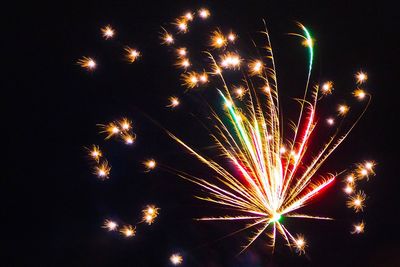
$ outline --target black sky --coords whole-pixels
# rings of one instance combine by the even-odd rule
[[[5,171],[1,176],[2,243],[6,248],[1,257],[3,266],[166,266],[171,252],[180,251],[185,257],[185,266],[230,266],[400,266],[399,223],[398,132],[395,125],[399,122],[398,55],[400,51],[396,37],[399,33],[399,21],[395,5],[384,1],[246,1],[239,3],[228,1],[167,1],[160,3],[152,1],[54,2],[49,3],[19,4],[6,12],[7,23],[3,25],[10,34],[1,38],[8,47],[2,51],[5,58],[2,87],[4,104],[3,119]],[[373,94],[373,103],[362,121],[329,162],[329,167],[343,169],[360,160],[373,159],[377,161],[376,176],[363,186],[368,196],[367,207],[361,218],[344,208],[345,198],[339,193],[341,184],[329,190],[319,204],[309,208],[337,218],[336,222],[293,222],[290,229],[304,233],[310,243],[307,256],[299,257],[288,250],[280,239],[276,252],[272,257],[265,248],[267,239],[262,239],[241,256],[235,256],[244,240],[244,234],[215,242],[220,237],[238,228],[234,225],[194,222],[192,218],[208,212],[209,206],[193,198],[200,190],[174,176],[158,170],[148,174],[142,172],[141,160],[150,157],[202,173],[201,165],[192,160],[150,121],[150,117],[199,144],[207,144],[206,133],[194,126],[190,112],[201,112],[184,103],[179,112],[170,112],[165,108],[167,96],[182,93],[177,70],[172,67],[172,55],[159,42],[160,26],[168,26],[172,19],[189,9],[207,6],[212,12],[211,24],[234,30],[246,40],[257,35],[257,31],[262,29],[262,19],[266,19],[275,49],[281,86],[291,96],[291,90],[298,85],[296,70],[303,68],[304,52],[295,40],[285,34],[296,30],[294,21],[300,21],[311,29],[316,40],[316,56],[313,80],[333,79],[341,90],[350,92],[353,85],[353,74],[361,68],[369,73],[368,90]],[[106,232],[100,227],[104,218],[112,217],[122,222],[130,223],[139,219],[141,207],[151,202],[161,207],[160,219],[152,226],[139,226],[137,238],[129,240]],[[131,149],[117,142],[103,142],[95,124],[107,122],[127,115],[134,121],[139,141]],[[113,167],[112,179],[101,183],[91,172],[83,147],[96,142],[103,146]],[[124,45],[136,45],[143,53],[142,61],[131,65],[124,63],[122,54]],[[84,54],[98,58],[99,68],[93,73],[84,72],[74,62]],[[360,237],[348,234],[353,219],[362,218],[367,222],[366,233]],[[113,25],[118,32],[115,41],[106,42],[100,37],[99,28],[107,23]],[[185,96],[191,104],[195,97]]]

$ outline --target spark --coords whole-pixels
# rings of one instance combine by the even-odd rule
[[[375,164],[373,163],[375,162],[368,161],[366,163],[365,161],[365,165],[364,163],[366,169],[370,171],[373,171],[373,168]]]
[[[176,65],[179,67],[186,69],[191,65],[189,60],[185,58],[182,58],[182,59],[178,61]]]
[[[119,232],[126,237],[134,237],[136,234],[136,227],[135,227],[131,225],[124,225],[120,230]]]
[[[131,127],[132,122],[126,118],[123,118],[120,122],[119,120],[119,124],[123,131],[127,131],[131,129],[132,125]],[[120,132],[115,130],[116,134],[117,133]]]
[[[344,189],[345,193],[348,194],[352,194],[354,191],[354,189],[352,185],[348,184]]]
[[[366,96],[366,94],[364,90],[360,89],[356,89],[353,93],[353,95],[359,99],[359,100],[363,100]]]
[[[164,32],[161,37],[162,41],[162,44],[170,45],[174,43],[174,39],[172,35],[165,30],[164,31]]]
[[[143,210],[142,211],[142,220],[148,224],[149,225],[151,225],[154,221],[157,216],[158,216],[159,212],[159,208],[153,205],[149,205]]]
[[[192,21],[193,19],[193,13],[191,12],[187,12],[184,17],[189,21]]]
[[[181,57],[179,58],[187,56],[187,52],[188,53],[186,48],[184,47],[180,47],[182,48],[178,48],[176,51],[178,55],[178,57]]]
[[[135,62],[141,55],[139,51],[135,49],[129,48],[131,47],[127,47],[124,49],[126,52],[126,56],[127,60],[131,63]]]
[[[237,35],[236,37],[235,33],[232,32],[228,34],[228,37],[227,37],[230,42],[234,43],[237,38]]]
[[[180,18],[176,19],[175,25],[176,25],[179,31],[179,32],[186,33],[188,29],[187,18],[185,17]]]
[[[244,87],[240,86],[236,88],[234,88],[234,93],[238,99],[242,99],[244,95],[245,95],[247,91]]]
[[[95,69],[97,65],[95,61],[93,61],[95,60],[89,57],[84,57],[80,59],[77,62],[82,68],[86,68],[88,70],[93,70]]]
[[[132,135],[128,133],[124,133],[122,137],[125,142],[125,144],[130,145],[134,143],[135,139],[136,138]]]
[[[238,69],[240,66],[241,60],[239,55],[235,53],[229,52],[221,56],[221,66],[228,69]]]
[[[115,222],[111,220],[107,219],[104,222],[102,227],[108,230],[109,231],[113,231],[117,230],[118,226],[119,225]]]
[[[203,72],[199,77],[200,82],[203,83],[203,84],[208,82],[208,77],[207,73]]]
[[[166,106],[169,107],[174,108],[178,106],[180,103],[179,98],[172,96],[173,97],[169,97],[169,100],[170,104]]]
[[[353,234],[360,234],[364,232],[365,224],[363,221],[361,222],[353,225],[353,231],[350,232]]]
[[[334,125],[335,121],[333,118],[329,118],[326,120],[328,124],[329,125],[331,126]]]
[[[117,124],[113,122],[110,123],[106,125],[100,125],[103,130],[102,129],[101,133],[105,133],[108,135],[105,138],[106,140],[109,139],[114,136],[120,133],[121,131]]]
[[[339,105],[338,110],[339,114],[343,116],[347,114],[349,110],[349,107],[345,105]]]
[[[321,88],[321,91],[323,95],[327,95],[332,93],[333,87],[333,83],[332,81],[328,81],[324,83]]]
[[[210,15],[210,11],[207,9],[203,8],[201,9],[200,9],[198,13],[201,18],[204,19],[208,18]]]
[[[89,151],[89,155],[98,163],[101,157],[102,157],[102,153],[99,148],[99,146],[93,145],[91,150]]]
[[[351,174],[347,176],[346,181],[351,184],[355,182],[355,178],[353,174]]]
[[[358,212],[362,211],[364,207],[365,207],[364,202],[366,198],[366,196],[364,192],[360,191],[355,195],[350,197],[351,198],[347,201],[347,205],[349,208],[353,208],[356,212]]]
[[[174,265],[179,265],[183,262],[183,258],[180,254],[176,253],[174,255],[173,253],[170,257],[170,262]]]
[[[115,30],[109,25],[106,26],[102,28],[101,27],[101,31],[103,35],[103,36],[106,40],[109,39],[111,39],[115,34]]]
[[[359,72],[357,72],[356,75],[355,74],[357,84],[363,84],[368,78],[367,74],[361,71]]]
[[[147,171],[149,171],[155,168],[156,166],[156,161],[154,159],[150,159],[148,160],[143,163],[145,166]]]
[[[190,89],[191,88],[193,88],[197,86],[199,82],[199,78],[197,73],[195,72],[190,72],[182,74],[183,85],[184,85]]]
[[[95,173],[99,178],[103,180],[108,178],[110,173],[111,168],[108,163],[107,161],[103,161],[100,165],[95,167]]]
[[[264,68],[262,61],[258,60],[254,60],[249,63],[249,74],[252,76],[261,74]]]
[[[302,235],[298,235],[294,242],[294,243],[296,250],[299,254],[301,254],[305,253],[306,242],[303,236]]]
[[[214,48],[221,48],[225,47],[227,43],[227,39],[225,37],[219,30],[214,30],[216,31],[212,32],[211,37],[210,46]]]

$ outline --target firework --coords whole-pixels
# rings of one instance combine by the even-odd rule
[[[364,232],[365,224],[363,221],[361,222],[353,225],[353,231],[350,232],[353,234],[360,234]]]
[[[156,161],[154,159],[150,159],[144,162],[143,163],[146,168],[147,173],[148,172],[152,170],[156,167]]]
[[[157,216],[158,216],[159,212],[159,208],[158,208],[153,205],[149,205],[143,210],[142,211],[142,221],[145,222],[149,225],[151,225],[154,221]]]
[[[93,70],[95,69],[97,65],[95,61],[93,61],[95,60],[89,57],[83,57],[83,58],[78,60],[77,62],[82,68],[86,68],[88,70]]]
[[[126,53],[126,59],[131,63],[135,62],[140,56],[141,55],[139,51],[135,49],[129,48],[131,47],[127,47],[124,49]]]
[[[103,161],[100,165],[96,166],[95,169],[94,173],[101,179],[103,180],[108,178],[110,173],[111,168],[108,163],[107,161]]]
[[[180,254],[176,253],[174,255],[173,253],[170,257],[170,262],[174,265],[179,265],[183,262],[183,258]]]
[[[198,13],[201,18],[205,19],[209,17],[210,15],[210,11],[207,9],[203,8],[199,10]]]
[[[215,179],[201,178],[173,169],[179,176],[202,187],[207,195],[200,199],[237,212],[242,215],[226,215],[219,217],[205,217],[197,220],[210,221],[248,221],[247,226],[237,232],[252,228],[256,230],[242,250],[247,248],[265,232],[270,238],[270,246],[274,249],[277,235],[283,236],[289,246],[294,248],[300,254],[304,254],[307,244],[303,235],[293,236],[283,223],[282,218],[286,217],[322,220],[332,220],[332,218],[311,215],[301,213],[301,208],[313,201],[317,195],[339,178],[337,174],[320,174],[319,169],[348,135],[363,115],[369,104],[371,96],[363,90],[358,88],[353,93],[358,100],[367,100],[366,105],[353,124],[346,129],[339,128],[317,152],[309,150],[310,143],[317,142],[311,137],[318,127],[316,112],[319,99],[333,93],[333,81],[327,81],[320,86],[312,87],[310,79],[313,65],[314,41],[306,27],[299,23],[302,33],[293,35],[301,38],[309,54],[308,69],[304,95],[299,101],[300,107],[298,118],[290,125],[292,130],[291,135],[285,136],[279,99],[274,56],[267,30],[263,32],[267,42],[265,61],[260,59],[248,60],[241,58],[237,52],[223,52],[228,43],[236,41],[236,35],[231,33],[226,36],[219,30],[212,31],[208,45],[213,50],[205,52],[211,62],[210,73],[220,78],[221,85],[216,92],[222,101],[221,107],[225,112],[228,121],[217,113],[213,107],[210,111],[213,122],[212,141],[218,155],[222,154],[235,168],[235,172],[216,160],[201,154],[175,135],[167,131],[170,136],[216,174]],[[355,193],[355,182],[373,173],[374,162],[357,165],[356,171],[346,177],[344,191],[349,198],[347,206],[357,212],[362,211],[365,206],[366,195],[361,191]],[[242,78],[247,85],[230,88],[222,72],[240,69],[242,61],[247,63],[247,74]],[[198,72],[193,71],[182,74],[183,85],[190,89],[199,85],[200,80]],[[327,126],[333,126],[351,111],[349,106],[342,104],[338,106],[338,116],[325,118]],[[365,83],[367,78],[366,73],[357,73],[357,84]],[[178,57],[185,58],[186,54],[178,51]],[[236,103],[234,98],[241,100],[246,104]],[[262,81],[262,86],[258,87],[258,83],[255,79]],[[198,13],[203,19],[206,14]],[[261,88],[262,96],[256,88]]]
[[[119,232],[126,237],[134,237],[136,234],[136,227],[135,227],[131,225],[124,225],[120,230]]]
[[[104,222],[102,227],[108,230],[109,231],[116,231],[118,227],[118,224],[115,222],[111,220],[107,219]]]
[[[106,26],[102,28],[101,27],[101,31],[103,36],[106,40],[109,39],[113,38],[115,34],[115,30],[109,25]]]
[[[173,97],[169,97],[169,103],[170,101],[169,105],[166,106],[168,107],[173,108],[177,107],[180,103],[179,99],[177,97],[171,96]]]

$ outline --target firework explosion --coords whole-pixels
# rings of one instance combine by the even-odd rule
[[[334,90],[334,82],[328,81],[311,85],[314,54],[314,40],[305,26],[298,24],[301,33],[290,34],[301,39],[308,52],[307,77],[303,96],[297,100],[300,106],[297,118],[289,124],[291,131],[286,130],[279,100],[279,93],[275,61],[268,31],[263,31],[265,53],[264,57],[248,59],[240,54],[235,46],[238,41],[238,35],[231,31],[224,33],[217,28],[210,33],[209,40],[203,40],[207,44],[206,53],[209,64],[198,67],[194,60],[188,58],[190,46],[183,46],[174,35],[190,34],[190,27],[197,19],[206,20],[211,14],[209,10],[202,8],[195,13],[187,12],[173,21],[171,30],[162,28],[161,43],[171,48],[176,56],[175,66],[182,70],[182,85],[187,88],[185,94],[202,86],[214,87],[221,102],[220,106],[210,108],[212,126],[208,129],[212,134],[212,144],[215,149],[214,154],[223,155],[224,159],[207,157],[169,131],[168,135],[188,151],[214,173],[208,177],[202,178],[168,167],[162,167],[205,189],[206,195],[198,198],[232,211],[232,215],[228,214],[218,217],[206,217],[198,219],[204,221],[246,221],[247,225],[238,232],[255,228],[255,234],[250,236],[242,251],[246,249],[263,234],[267,234],[273,251],[278,233],[284,238],[289,247],[293,247],[299,254],[305,253],[307,243],[303,234],[293,234],[283,223],[282,218],[333,220],[332,218],[301,213],[301,208],[313,201],[315,196],[340,178],[345,183],[344,194],[348,196],[347,206],[357,212],[362,212],[367,198],[364,192],[355,188],[357,183],[374,175],[375,162],[369,161],[357,165],[353,170],[336,173],[320,174],[320,168],[336,149],[342,143],[364,114],[372,97],[362,88],[368,77],[366,73],[360,71],[355,75],[356,85],[353,95],[357,100],[365,102],[364,108],[347,128],[343,122],[350,112],[350,107],[344,104],[337,105],[336,116],[332,115],[324,119],[324,123],[318,123],[317,106],[320,100],[332,94]],[[107,140],[113,138],[121,140],[128,145],[136,141],[136,137],[132,130],[132,123],[127,118],[100,126]],[[88,152],[95,165],[95,174],[102,180],[109,179],[111,168],[98,146],[94,145]],[[125,225],[120,228],[117,222],[107,219],[102,226],[109,231],[118,231],[128,238],[136,235],[136,226]],[[149,205],[142,212],[142,219],[139,223],[152,224],[159,213],[157,207]],[[313,137],[318,128],[331,127],[339,125],[322,145]],[[141,55],[139,51],[126,46],[125,50],[127,61],[134,64]],[[224,73],[237,72],[242,78],[243,83],[230,85]],[[77,63],[90,71],[95,69],[96,63],[92,58],[84,57]],[[104,38],[108,40],[115,37],[115,30],[109,25],[101,30]],[[147,173],[157,166],[155,159],[148,159],[142,162]],[[174,110],[181,102],[181,98],[170,95],[168,107]],[[365,223],[362,221],[353,225],[352,234],[364,233]],[[177,265],[182,262],[182,256],[174,254],[169,258],[172,264]],[[234,170],[225,166],[227,161],[234,166]],[[318,149],[311,149],[316,143],[320,145]],[[219,115],[218,110],[223,110],[223,115]]]

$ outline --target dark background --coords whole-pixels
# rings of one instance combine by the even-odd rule
[[[398,44],[395,40],[399,30],[395,5],[384,1],[332,1],[328,3],[295,1],[245,1],[238,3],[227,1],[167,1],[160,3],[152,1],[62,2],[55,1],[50,3],[18,4],[11,9],[4,9],[6,20],[3,42],[7,47],[3,52],[3,119],[5,171],[1,176],[2,251],[1,266],[168,266],[170,253],[181,252],[186,266],[400,266],[399,224],[397,126],[398,120]],[[325,196],[309,208],[313,213],[336,217],[335,222],[288,221],[288,228],[295,233],[304,233],[310,245],[305,256],[298,256],[288,250],[280,239],[273,257],[266,248],[267,238],[262,238],[240,257],[236,255],[249,232],[216,242],[221,237],[239,228],[236,224],[194,222],[192,218],[217,212],[193,197],[200,189],[158,169],[144,174],[141,161],[149,156],[173,166],[200,173],[205,169],[171,141],[149,117],[200,147],[207,144],[206,133],[195,123],[190,114],[201,113],[189,104],[196,102],[196,94],[210,96],[200,90],[192,95],[182,93],[177,69],[171,68],[173,55],[159,44],[160,25],[171,27],[170,22],[187,10],[195,10],[203,6],[208,7],[212,14],[209,25],[221,25],[222,29],[234,29],[245,42],[262,30],[262,18],[266,18],[275,49],[281,90],[286,98],[294,95],[291,91],[303,84],[306,54],[294,37],[288,37],[285,33],[296,31],[294,21],[300,21],[311,29],[316,40],[316,58],[313,82],[331,79],[335,81],[339,100],[353,89],[353,74],[361,68],[369,73],[368,90],[373,94],[373,103],[362,121],[327,164],[326,170],[341,170],[358,161],[372,159],[377,161],[377,176],[361,186],[369,196],[365,212],[360,216],[346,209],[340,183],[328,190]],[[126,239],[114,233],[108,233],[100,227],[105,218],[113,218],[126,224],[138,221],[142,207],[150,202],[162,207],[160,215],[153,226],[139,225],[136,238]],[[138,141],[132,148],[113,141],[105,142],[95,126],[126,115],[134,121]],[[94,143],[100,144],[113,168],[111,179],[101,183],[93,174],[83,148]],[[144,54],[138,63],[130,65],[123,61],[123,45],[136,46]],[[87,73],[75,64],[76,60],[85,55],[96,57],[99,65],[95,72]],[[183,95],[184,103],[173,113],[165,108],[167,97],[173,94]],[[112,24],[118,32],[115,39],[107,42],[100,37],[99,27]],[[359,236],[348,234],[352,223],[361,218],[366,221],[366,233]],[[192,35],[193,44],[202,41],[201,36]]]

